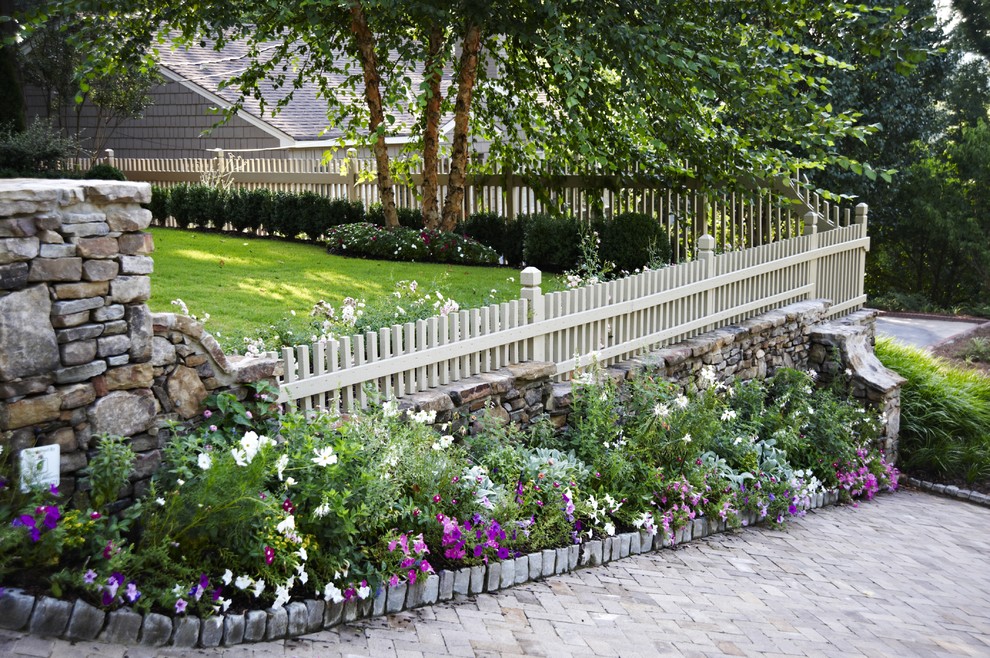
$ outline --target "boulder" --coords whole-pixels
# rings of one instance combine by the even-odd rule
[[[18,378],[44,374],[60,365],[58,345],[50,317],[51,303],[47,287],[42,285],[36,285],[24,290],[12,293],[0,299],[0,344],[3,348],[0,352],[0,380],[9,381]]]

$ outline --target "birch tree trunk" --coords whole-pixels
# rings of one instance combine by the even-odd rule
[[[350,7],[351,24],[350,28],[362,67],[365,86],[365,96],[370,113],[369,130],[371,134],[377,134],[373,147],[377,168],[377,180],[387,228],[397,228],[399,224],[396,208],[388,153],[383,130],[379,130],[384,122],[384,117],[374,37],[369,27],[366,15],[360,1],[354,1]]]
[[[429,88],[429,95],[425,109],[425,123],[423,137],[423,172],[422,205],[423,223],[426,228],[439,228],[440,222],[437,175],[438,167],[439,135],[442,99],[441,94],[441,84],[443,69],[443,59],[442,54],[444,42],[443,29],[435,23],[430,30],[425,71]]]
[[[480,25],[469,23],[464,35],[463,46],[459,67],[450,173],[440,229],[448,231],[454,230],[463,213],[468,145],[468,129],[473,88],[476,80],[481,38]]]

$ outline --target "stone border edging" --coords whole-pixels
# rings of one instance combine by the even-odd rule
[[[916,478],[902,475],[901,479],[905,482],[922,490],[960,500],[974,503],[986,507],[990,507],[990,495],[975,491],[960,488],[954,485],[947,485],[920,480]]]
[[[126,607],[106,612],[81,600],[63,601],[47,596],[34,596],[17,589],[8,589],[0,598],[0,628],[73,641],[94,640],[108,643],[152,647],[209,648],[297,637],[367,617],[381,616],[436,603],[498,590],[587,567],[598,566],[633,555],[655,551],[725,531],[729,528],[725,521],[713,523],[706,517],[697,517],[677,532],[676,540],[665,533],[631,532],[525,555],[514,559],[441,572],[418,579],[415,584],[401,583],[395,587],[383,588],[372,598],[329,603],[319,599],[290,602],[280,609],[252,610],[243,613],[218,615],[202,619],[193,616],[173,618],[159,613],[139,614]],[[816,509],[839,502],[839,492],[834,490],[816,494],[807,509]],[[754,514],[741,516],[742,527],[759,524]],[[919,482],[906,477],[913,485]]]

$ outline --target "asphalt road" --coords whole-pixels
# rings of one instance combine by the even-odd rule
[[[886,315],[878,318],[876,322],[876,329],[877,335],[890,337],[905,343],[919,347],[930,347],[952,337],[982,324],[980,321],[945,320],[928,317],[906,317]]]

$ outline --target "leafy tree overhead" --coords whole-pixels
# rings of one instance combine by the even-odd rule
[[[67,22],[52,19],[33,32],[26,41],[21,65],[25,78],[39,87],[48,101],[48,116],[59,128],[82,139],[88,138],[88,149],[95,154],[101,153],[113,133],[123,120],[140,117],[152,101],[150,91],[161,79],[151,67],[132,62],[111,66],[104,60],[106,53],[94,47],[92,30],[85,23]],[[89,135],[81,135],[81,115],[87,103],[95,109],[95,131]]]
[[[985,58],[990,60],[990,0],[952,0],[952,6],[960,16],[959,27],[972,47]]]
[[[819,0],[712,2],[685,0],[611,0],[607,2],[499,0],[258,0],[248,3],[153,0],[137,6],[124,0],[61,0],[56,7],[76,17],[98,17],[123,33],[116,41],[147,47],[155,33],[220,48],[233,39],[247,42],[250,56],[247,66],[226,83],[247,98],[276,98],[273,111],[290,101],[294,90],[306,81],[319,85],[331,123],[344,129],[344,141],[361,139],[373,149],[387,224],[398,225],[392,194],[393,165],[385,145],[385,137],[413,127],[425,170],[423,209],[426,222],[452,228],[459,216],[471,137],[492,144],[483,168],[495,174],[506,167],[520,173],[581,168],[611,175],[635,168],[642,177],[682,182],[688,178],[730,184],[741,178],[767,178],[834,165],[873,177],[886,175],[838,150],[843,139],[864,140],[877,126],[861,122],[858,109],[837,107],[830,97],[833,76],[854,61],[888,60],[905,70],[917,64],[920,54],[905,42],[904,9]],[[438,210],[435,171],[440,117],[454,116],[450,178],[442,214]]]

